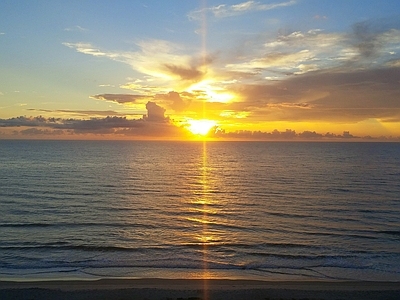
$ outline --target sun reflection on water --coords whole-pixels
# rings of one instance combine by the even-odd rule
[[[205,197],[204,199],[203,210],[203,222],[203,228],[201,240],[203,245],[203,272],[204,288],[203,286],[204,294],[204,299],[208,299],[208,260],[208,244],[211,238],[208,234],[208,223],[206,222],[208,214],[207,213],[208,209],[207,206],[208,204]],[[207,175],[207,154],[206,141],[203,141],[203,151],[202,155],[203,159],[202,174],[202,181],[203,195],[207,195],[208,186]]]

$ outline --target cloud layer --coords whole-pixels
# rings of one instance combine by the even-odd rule
[[[140,119],[127,119],[126,117],[110,116],[101,118],[81,119],[46,118],[41,116],[37,117],[27,117],[23,116],[7,119],[0,119],[0,127],[14,129],[13,136],[24,135],[36,136],[41,135],[56,135],[60,136],[73,135],[94,135],[129,136],[147,138],[151,137],[156,138],[174,138],[181,137],[185,135],[184,129],[171,123],[168,117],[164,116],[165,110],[155,103],[149,101],[146,106],[147,110],[147,114]]]
[[[196,138],[188,132],[184,126],[177,126],[170,122],[168,118],[161,118],[162,108],[156,108],[154,103],[149,105],[149,109],[157,110],[141,119],[136,119],[130,120],[125,117],[109,116],[103,118],[81,119],[70,119],[35,117],[27,117],[23,116],[7,119],[0,119],[0,127],[13,129],[8,133],[0,131],[0,136],[3,138],[74,138],[84,137],[85,138],[92,138],[99,137],[117,139],[115,138],[156,139],[174,139],[179,140],[183,138]],[[347,131],[342,134],[336,134],[328,132],[305,131],[298,133],[294,130],[288,129],[284,131],[274,130],[270,132],[264,131],[236,130],[238,131],[227,132],[217,126],[209,133],[208,137],[217,140],[249,140],[282,141],[303,141],[307,140],[318,141],[337,141],[341,140],[362,141],[395,141],[400,142],[400,137],[384,136],[373,137],[368,135],[366,136],[356,136]]]
[[[184,54],[183,47],[166,41],[150,40],[138,43],[140,50],[136,52],[112,52],[100,50],[88,44],[63,43],[67,46],[87,55],[100,56],[126,63],[145,76],[151,76],[153,86],[149,86],[144,80],[138,80],[120,86],[138,93],[134,94],[99,94],[91,97],[96,99],[116,102],[120,104],[141,103],[155,99],[168,109],[178,112],[196,113],[202,102],[224,102],[217,97],[235,95],[231,104],[207,105],[223,111],[209,111],[212,116],[223,116],[228,109],[232,111],[239,109],[236,113],[260,121],[303,121],[315,120],[356,122],[370,118],[378,118],[383,121],[399,119],[399,102],[400,30],[372,22],[362,22],[354,24],[348,33],[333,33],[315,29],[304,32],[296,31],[279,33],[276,37],[253,43],[250,51],[238,57],[231,57],[226,52],[221,60],[222,55],[203,57]],[[267,5],[252,1],[248,1],[237,5],[206,8],[217,15],[270,9],[295,4],[295,1]]]

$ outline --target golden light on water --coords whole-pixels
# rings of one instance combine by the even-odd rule
[[[207,245],[209,241],[208,236],[208,226],[207,222],[203,222],[203,231],[202,236],[204,241],[202,241],[203,247],[203,278],[204,282],[203,289],[203,295],[205,300],[208,300],[208,250]],[[203,197],[207,193],[208,189],[207,164],[207,154],[206,141],[203,141],[203,163],[202,167]],[[207,202],[205,201],[203,208],[203,220],[207,220]],[[205,198],[201,200],[206,200]]]

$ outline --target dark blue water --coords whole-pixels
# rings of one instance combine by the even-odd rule
[[[0,279],[128,277],[198,278],[205,277],[246,278],[275,280],[400,280],[400,143],[299,143],[277,142],[151,142],[83,141],[4,141],[0,142]]]

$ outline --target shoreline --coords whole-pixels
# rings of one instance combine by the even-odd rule
[[[169,300],[181,299],[181,300],[244,299],[264,300],[287,299],[317,299],[322,300],[351,299],[355,300],[376,299],[400,299],[400,282],[338,281],[275,281],[216,279],[167,279],[147,278],[145,279],[108,279],[86,280],[57,280],[35,281],[0,281],[0,296],[1,300],[18,299],[40,299],[44,300],[51,299],[115,299],[124,300],[137,299],[156,300],[160,299]]]

